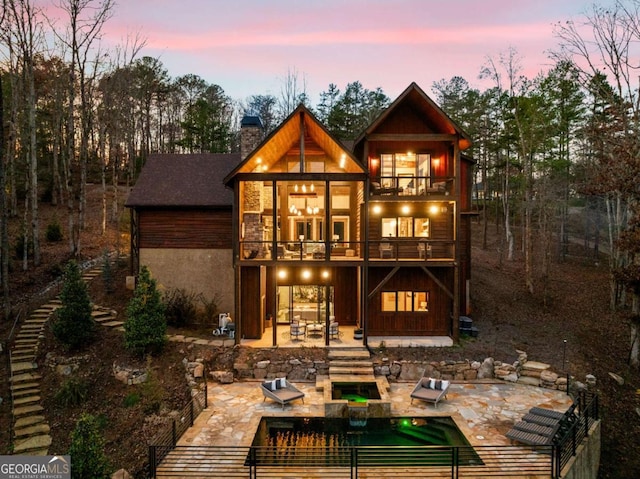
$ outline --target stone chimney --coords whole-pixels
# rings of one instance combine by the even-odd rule
[[[245,115],[241,120],[240,143],[240,151],[241,159],[244,160],[260,143],[263,140],[264,128],[259,116],[255,116]]]

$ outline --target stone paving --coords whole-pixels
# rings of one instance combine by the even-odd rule
[[[563,392],[524,385],[500,382],[475,382],[471,383],[452,383],[446,399],[440,402],[437,408],[430,404],[417,401],[411,404],[410,393],[414,385],[409,383],[391,383],[390,390],[392,416],[451,416],[472,445],[506,445],[511,443],[504,435],[531,407],[538,406],[565,412],[571,404],[571,398]],[[297,401],[282,409],[280,405],[269,401],[264,401],[257,382],[246,381],[225,385],[208,385],[209,406],[200,415],[193,426],[181,438],[178,445],[250,446],[261,416],[306,417],[324,417],[323,392],[316,389],[315,383],[295,383],[305,394],[304,403]]]

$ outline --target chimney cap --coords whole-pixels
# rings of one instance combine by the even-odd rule
[[[241,127],[250,127],[252,126],[256,127],[263,128],[263,125],[261,120],[259,116],[256,116],[246,115],[242,118],[241,123]]]

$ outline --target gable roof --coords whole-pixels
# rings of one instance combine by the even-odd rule
[[[305,157],[320,154],[326,155],[334,164],[345,165],[340,167],[341,172],[350,173],[366,173],[363,165],[351,154],[350,150],[333,137],[312,113],[301,103],[289,116],[224,179],[225,184],[229,185],[234,177],[240,173],[250,173],[269,172],[271,168],[286,155],[299,156],[304,153]]]
[[[354,147],[354,151],[358,151],[366,137],[376,131],[393,113],[400,105],[409,104],[432,125],[437,132],[459,136],[459,146],[460,150],[466,150],[471,144],[471,138],[413,81],[398,98],[387,108],[369,125],[355,142]]]
[[[164,206],[177,207],[193,206],[204,207],[231,207],[233,203],[233,192],[224,186],[223,179],[240,161],[240,154],[155,154],[149,156],[136,183],[131,191],[125,204],[128,207],[160,207]]]

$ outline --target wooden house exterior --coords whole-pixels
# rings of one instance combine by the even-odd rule
[[[363,329],[363,342],[394,337],[458,336],[458,317],[469,312],[470,220],[473,161],[461,154],[471,143],[467,136],[414,82],[365,130],[350,149],[335,139],[304,105],[299,106],[276,130],[234,159],[228,156],[225,179],[209,177],[204,188],[224,190],[230,197],[220,204],[203,194],[202,199],[149,201],[147,197],[162,168],[155,167],[153,178],[144,178],[146,167],[127,204],[133,209],[132,249],[142,264],[154,263],[153,275],[177,279],[175,271],[215,269],[210,277],[199,276],[199,288],[219,289],[222,271],[236,328],[236,342],[271,335],[273,345],[278,345],[294,318],[323,329],[326,345],[330,344],[330,322]],[[227,258],[224,267],[201,260],[216,250]],[[182,256],[174,263],[167,260],[177,251],[193,249],[200,252],[191,258]],[[186,197],[195,190],[183,185]],[[185,171],[180,174],[186,177],[195,175]]]
[[[132,271],[137,273],[141,265],[145,265],[163,290],[184,289],[195,294],[201,294],[205,300],[216,299],[221,310],[233,310],[235,301],[233,285],[232,238],[232,208],[233,194],[221,186],[223,177],[240,161],[240,154],[227,155],[223,154],[183,155],[164,154],[150,156],[126,202],[131,214],[131,249]]]

